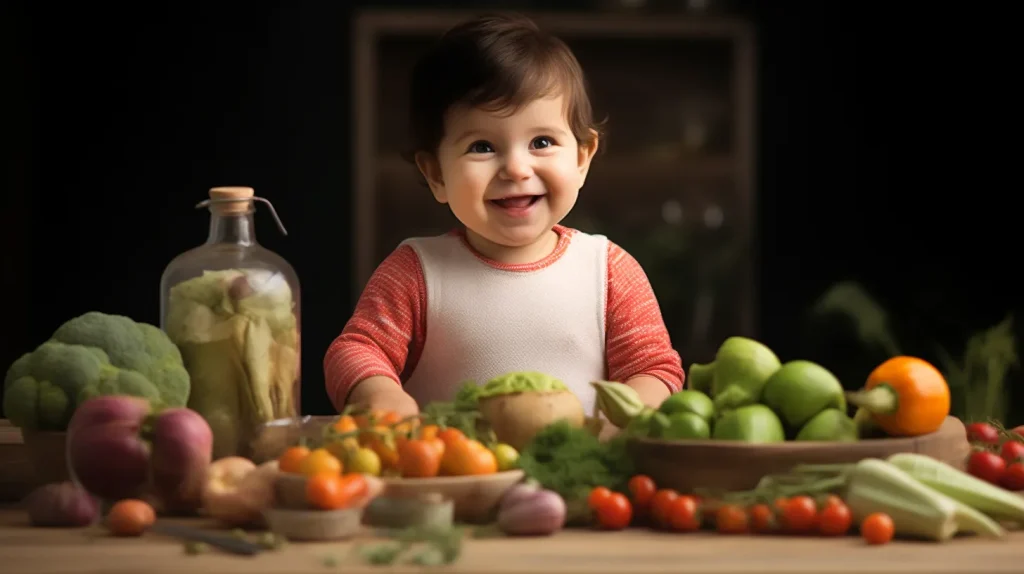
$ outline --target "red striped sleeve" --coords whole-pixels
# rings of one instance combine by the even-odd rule
[[[685,377],[683,372],[680,355],[674,350],[657,301],[647,276],[637,261],[621,247],[609,241],[608,254],[607,302],[606,317],[606,356],[609,380],[623,382],[640,375],[655,377],[665,383],[672,392],[682,389]]]
[[[340,411],[355,384],[371,376],[386,376],[400,383],[405,380],[417,361],[425,339],[425,312],[426,296],[424,275],[417,255],[409,245],[402,245],[381,263],[370,278],[357,304],[353,314],[340,335],[332,343],[325,354],[324,365],[326,389],[335,407]]]

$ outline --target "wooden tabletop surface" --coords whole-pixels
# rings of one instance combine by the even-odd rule
[[[929,573],[1024,573],[1024,532],[1012,533],[1006,540],[994,541],[965,538],[942,544],[897,542],[877,547],[866,547],[858,538],[828,539],[785,537],[746,537],[709,534],[672,534],[636,529],[620,532],[596,532],[569,530],[549,538],[470,538],[465,541],[462,556],[453,564],[441,569],[446,572],[628,574],[657,573],[718,574],[727,573],[848,574]],[[351,557],[354,543],[296,543],[249,558],[213,552],[188,556],[181,542],[153,534],[131,539],[111,538],[94,529],[44,529],[28,527],[24,511],[3,508],[0,512],[0,572],[7,574],[153,574],[188,572],[195,574],[292,574],[342,572],[356,574],[367,572],[423,572],[424,568],[406,567],[383,568],[366,565]],[[204,526],[201,520],[183,521],[189,525]]]

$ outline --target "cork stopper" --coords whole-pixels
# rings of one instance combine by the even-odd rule
[[[252,199],[254,196],[254,189],[250,187],[226,186],[224,187],[214,187],[209,190],[209,194],[211,201],[210,205],[211,209],[221,214],[230,215],[246,214],[252,210]],[[224,201],[226,200],[243,200],[241,201]]]

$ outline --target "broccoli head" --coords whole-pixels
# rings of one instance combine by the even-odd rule
[[[180,351],[161,330],[152,325],[136,322],[128,317],[91,312],[69,320],[59,327],[48,341],[18,359],[10,366],[4,381],[3,412],[15,425],[25,429],[64,430],[75,408],[90,397],[105,395],[130,395],[145,398],[155,405],[168,407],[185,406],[190,392],[190,378],[184,367]]]

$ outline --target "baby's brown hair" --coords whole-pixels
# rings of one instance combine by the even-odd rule
[[[577,142],[590,145],[601,128],[595,121],[584,74],[574,54],[562,40],[541,30],[531,19],[517,15],[487,15],[460,24],[450,29],[415,65],[412,75],[409,115],[411,127],[412,149],[408,159],[417,152],[435,153],[444,134],[444,118],[449,109],[458,105],[513,112],[520,107],[547,95],[562,94],[566,102],[566,117]]]

